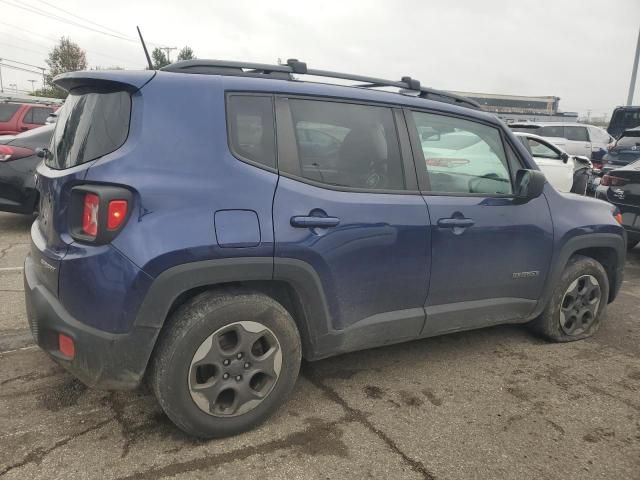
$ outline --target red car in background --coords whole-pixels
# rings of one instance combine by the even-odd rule
[[[48,116],[60,108],[60,105],[55,104],[51,104],[8,102],[2,102],[0,105],[0,135],[13,135],[44,125]]]

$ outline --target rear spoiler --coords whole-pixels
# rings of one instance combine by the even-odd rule
[[[53,81],[55,85],[67,91],[82,87],[91,87],[112,90],[110,89],[126,90],[132,92],[139,90],[155,76],[156,72],[148,70],[140,71],[104,70],[96,71],[81,71],[65,73],[55,77]]]

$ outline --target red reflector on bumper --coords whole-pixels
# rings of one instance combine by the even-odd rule
[[[70,359],[74,358],[75,354],[75,347],[74,342],[72,338],[68,336],[63,334],[58,334],[58,348],[61,353],[66,357]]]

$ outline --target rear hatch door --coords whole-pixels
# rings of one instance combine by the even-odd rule
[[[94,161],[120,147],[127,139],[131,110],[131,94],[151,79],[156,72],[102,72],[76,72],[56,78],[55,83],[70,92],[64,105],[58,112],[58,118],[47,155],[36,171],[36,185],[40,195],[39,215],[32,228],[32,257],[39,269],[39,278],[54,295],[58,295],[58,276],[61,262],[73,240],[69,233],[68,213],[72,187],[84,182],[89,167]]]

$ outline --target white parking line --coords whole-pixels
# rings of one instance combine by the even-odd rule
[[[31,345],[29,346],[23,347],[16,349],[4,351],[0,351],[0,356],[4,356],[4,355],[13,353],[18,352],[31,350],[39,348],[37,345]]]
[[[1,269],[0,267],[0,272],[14,272],[23,271],[23,267],[2,267]]]

